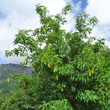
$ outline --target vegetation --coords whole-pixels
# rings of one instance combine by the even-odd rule
[[[30,75],[32,70],[33,69],[27,66],[24,67],[26,68],[20,68],[20,65],[16,64],[1,64],[0,67],[0,91],[2,88],[2,93],[9,93],[9,91],[16,89],[14,88],[10,89],[10,87],[8,85],[11,83],[13,83],[13,79],[11,78],[10,78],[8,83],[8,76],[9,74],[18,73],[18,72],[22,73],[26,75]]]
[[[24,56],[24,62],[22,65],[29,63],[32,65],[33,69],[31,76],[27,76],[20,73],[18,73],[8,76],[16,81],[11,85],[19,90],[15,92],[11,92],[6,95],[1,94],[0,101],[0,110],[59,110],[109,110],[110,106],[110,86],[109,88],[110,82],[110,58],[109,56],[110,52],[109,47],[105,46],[104,39],[97,39],[94,37],[89,36],[92,31],[92,27],[94,27],[98,22],[97,18],[95,17],[90,18],[88,14],[84,13],[80,14],[76,17],[76,23],[75,27],[77,32],[67,32],[64,30],[60,29],[61,25],[68,21],[65,20],[65,15],[69,13],[67,12],[72,9],[71,5],[67,4],[63,9],[61,14],[53,15],[55,16],[50,16],[46,7],[39,4],[35,6],[37,14],[39,14],[40,18],[41,27],[34,30],[19,30],[13,43],[14,45],[18,45],[18,47],[11,51],[6,51],[5,55],[8,57],[14,55],[19,56]],[[83,38],[87,39],[87,42],[84,42]],[[97,41],[94,43],[93,45],[93,41]]]

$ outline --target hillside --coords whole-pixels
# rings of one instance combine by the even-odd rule
[[[4,77],[9,74],[20,72],[26,74],[26,75],[30,75],[32,70],[32,68],[25,66],[27,67],[20,68],[20,65],[18,64],[0,64],[0,78],[3,77]]]
[[[0,91],[2,88],[4,93],[5,91],[5,93],[9,91],[8,83],[9,84],[7,81],[8,75],[14,73],[23,73],[27,75],[30,75],[32,70],[32,68],[28,67],[29,66],[23,67],[21,68],[19,64],[0,64]]]

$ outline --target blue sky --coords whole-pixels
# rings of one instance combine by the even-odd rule
[[[81,11],[79,12],[84,12],[84,10],[87,5],[87,0],[73,0],[71,1],[75,4],[78,4],[78,2],[81,2],[81,6],[79,7],[81,7]]]
[[[40,27],[39,18],[35,11],[35,5],[39,3],[39,0],[0,0],[0,64],[9,62],[14,63],[18,63],[23,62],[23,58],[19,57],[12,57],[8,58],[4,57],[4,51],[14,49],[14,47],[12,43],[15,37],[15,34],[17,34],[18,29],[34,29],[38,27]],[[50,12],[50,14],[56,14],[60,12],[61,12],[61,10],[66,4],[66,2],[70,2],[72,4],[73,8],[72,12],[68,14],[66,18],[68,22],[63,26],[61,28],[66,30],[67,31],[73,31],[75,30],[74,25],[75,27],[75,19],[76,15],[83,12],[87,12],[91,16],[96,16],[99,20],[100,21],[98,25],[97,26],[93,28],[93,32],[92,32],[91,36],[96,36],[98,39],[99,37],[107,39],[105,43],[110,47],[110,5],[110,0],[40,0],[40,3],[45,6],[47,7]]]

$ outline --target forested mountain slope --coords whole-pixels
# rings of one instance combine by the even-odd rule
[[[11,81],[12,83],[11,78],[8,84],[8,81],[7,83],[8,76],[9,74],[18,73],[23,73],[27,75],[30,75],[32,70],[32,68],[28,67],[29,66],[23,67],[21,68],[19,64],[0,64],[0,90],[3,89],[4,93],[8,92],[9,90],[9,86],[8,86]]]

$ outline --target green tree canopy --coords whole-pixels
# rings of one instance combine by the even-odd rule
[[[104,109],[109,110],[110,106],[110,86],[109,88],[110,82],[110,58],[109,56],[110,52],[109,47],[105,46],[104,39],[97,39],[94,37],[89,37],[92,32],[92,28],[99,22],[95,16],[90,18],[89,14],[84,13],[80,14],[76,17],[76,25],[75,23],[76,32],[67,32],[59,27],[68,21],[65,20],[65,15],[69,13],[67,12],[72,9],[71,5],[67,3],[67,5],[62,9],[62,13],[54,15],[49,15],[49,12],[45,6],[39,5],[41,4],[36,5],[36,11],[40,18],[40,22],[42,26],[33,30],[19,30],[19,31],[14,40],[13,44],[19,46],[11,51],[6,50],[5,55],[8,57],[13,56],[25,56],[23,65],[28,64],[32,65],[33,69],[31,76],[26,76],[22,74],[18,73],[9,76],[16,80],[15,81],[14,86],[20,90],[14,93],[15,100],[12,95],[9,94],[7,100],[9,100],[8,105],[0,99],[2,105],[0,105],[2,109],[6,108],[6,110],[9,106],[17,108],[21,110],[27,109],[31,110],[40,110],[38,109],[47,110],[89,110],[99,110]],[[87,39],[87,42],[84,42],[83,38]],[[96,40],[97,40],[93,45],[92,42]],[[20,99],[21,95],[24,97]]]

